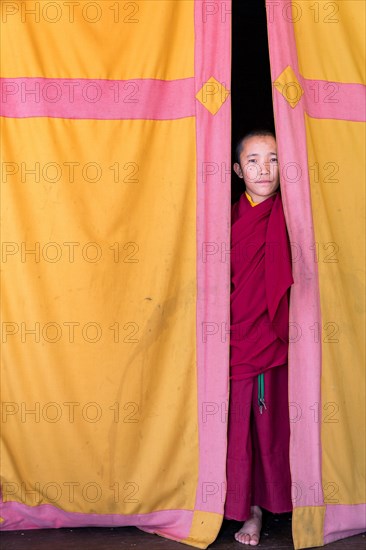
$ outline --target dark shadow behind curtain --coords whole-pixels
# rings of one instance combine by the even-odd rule
[[[274,129],[271,82],[268,45],[266,13],[264,0],[245,2],[241,0],[233,0],[232,5],[232,81],[231,85],[232,105],[232,162],[234,162],[234,151],[237,140],[246,132],[259,127]],[[237,202],[243,189],[242,183],[233,171],[232,180],[232,202]]]

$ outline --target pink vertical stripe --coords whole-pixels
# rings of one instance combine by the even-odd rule
[[[289,382],[289,392],[291,427],[290,456],[294,506],[318,506],[323,504],[323,496],[321,490],[321,502],[318,495],[311,487],[322,488],[321,443],[320,424],[315,421],[316,408],[321,406],[321,344],[316,342],[311,327],[321,322],[318,272],[312,249],[315,240],[312,216],[309,177],[308,178],[306,135],[302,101],[293,109],[274,88],[274,108],[281,174],[281,186],[285,213],[292,245],[294,285],[291,292],[290,313]],[[298,64],[293,24],[285,17],[271,17],[271,1],[267,0],[267,18],[272,79],[274,82],[289,64],[298,75]]]
[[[231,182],[230,159],[230,147],[231,119],[230,103],[228,99],[214,116],[197,100],[196,105],[197,129],[197,349],[200,466],[195,509],[223,514],[226,491],[226,466],[227,420],[229,380],[229,348],[230,258],[228,253],[230,242],[230,192]],[[196,37],[195,60],[195,92],[212,76],[230,90],[231,68],[231,52],[230,48],[231,32],[231,2],[227,0],[219,2],[205,2],[195,0],[195,33]]]

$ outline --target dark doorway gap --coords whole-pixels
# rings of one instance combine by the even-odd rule
[[[239,138],[246,132],[259,127],[274,130],[274,121],[272,99],[272,88],[269,57],[267,28],[265,0],[232,0],[232,71],[231,90],[232,112],[232,151]],[[243,185],[233,172],[232,183],[232,202],[236,202],[243,191]]]

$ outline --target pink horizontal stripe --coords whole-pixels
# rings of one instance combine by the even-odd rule
[[[327,544],[340,539],[362,533],[366,530],[366,504],[358,504],[356,505],[327,505],[324,522],[324,543]],[[350,548],[349,544],[347,547]]]
[[[4,520],[0,526],[1,530],[15,530],[78,527],[102,527],[135,526],[147,532],[161,534],[174,540],[180,540],[186,538],[189,534],[193,515],[193,511],[185,510],[173,510],[159,511],[146,514],[125,515],[119,514],[88,514],[68,512],[48,504],[37,506],[28,506],[22,503],[14,502],[9,502],[0,504],[0,515]]]
[[[305,92],[303,97],[305,102],[305,109],[308,115],[314,118],[347,120],[359,122],[366,121],[366,87],[361,84],[354,84],[335,82],[331,82],[320,80],[308,80],[299,75],[298,78]]]
[[[2,116],[11,118],[44,117],[79,119],[150,119],[157,120],[185,118],[195,115],[195,97],[194,78],[190,78],[170,81],[150,79],[121,80],[83,79],[13,78],[1,78],[0,82],[1,86],[0,101]]]

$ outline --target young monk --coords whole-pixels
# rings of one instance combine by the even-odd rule
[[[284,513],[292,510],[289,459],[289,422],[287,384],[288,324],[288,292],[293,283],[289,244],[279,188],[279,172],[275,137],[271,132],[259,130],[249,133],[237,145],[237,161],[234,165],[234,172],[244,181],[245,189],[239,201],[233,206],[232,223],[231,267],[232,271],[230,365],[230,389],[227,472],[227,497],[225,505],[225,518],[244,521],[243,527],[235,534],[235,539],[241,543],[254,546],[259,543],[262,520],[262,508],[274,513]]]

